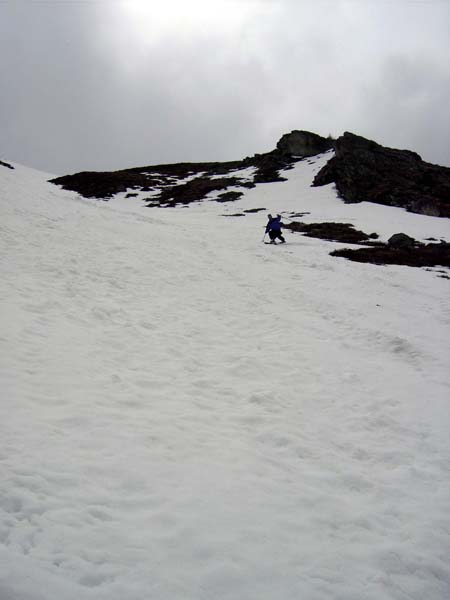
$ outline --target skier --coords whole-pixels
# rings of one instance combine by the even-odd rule
[[[281,232],[281,217],[282,216],[278,215],[274,218],[270,213],[268,216],[268,222],[264,233],[268,233],[271,240],[270,244],[271,243],[276,244],[276,239],[280,239],[281,243],[285,243],[286,241],[283,236]]]

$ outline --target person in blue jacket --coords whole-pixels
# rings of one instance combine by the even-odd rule
[[[281,217],[282,216],[278,215],[274,218],[270,213],[268,216],[268,222],[266,227],[265,232],[268,233],[271,241],[270,243],[276,244],[276,239],[280,239],[281,243],[285,243],[286,241],[283,236],[281,232]]]

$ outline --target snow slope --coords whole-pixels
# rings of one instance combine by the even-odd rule
[[[262,244],[266,212],[235,218],[222,216],[261,206],[273,212],[309,211],[305,221],[342,220],[385,239],[399,230],[420,239],[431,237],[450,239],[450,221],[370,204],[346,205],[337,199],[333,187],[309,188],[312,176],[329,157],[321,155],[286,172],[289,182],[259,185],[234,204],[200,203],[187,208],[147,209],[136,199],[117,198],[107,203],[88,201],[45,182],[48,176],[17,165],[14,171],[0,167],[1,239],[0,600],[329,600],[443,600],[450,597],[450,467],[449,282],[433,270],[358,264],[328,256],[337,244],[287,233],[288,244],[275,247]]]

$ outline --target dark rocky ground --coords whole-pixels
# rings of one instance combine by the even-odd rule
[[[341,243],[362,245],[366,247],[356,249],[348,248],[338,249],[331,252],[331,256],[346,258],[353,261],[384,265],[392,264],[419,267],[431,267],[440,266],[450,268],[450,244],[443,241],[436,243],[423,244],[403,234],[394,234],[387,243],[376,241],[379,236],[375,233],[367,234],[354,228],[352,224],[327,222],[307,224],[295,221],[289,224],[284,224],[282,228],[308,236]]]
[[[213,178],[205,176],[200,176],[188,182],[175,185],[168,186],[162,189],[158,197],[149,199],[150,205],[156,204],[167,207],[199,201],[205,198],[207,194],[214,191],[225,190],[229,187],[254,187],[255,184],[242,181],[241,179],[233,176]],[[218,202],[230,202],[234,201],[243,195],[242,192],[235,192],[231,191],[219,194]]]
[[[299,158],[295,159],[276,149],[271,152],[246,158],[238,161],[205,163],[181,163],[169,165],[156,165],[111,172],[83,172],[56,178],[50,181],[68,190],[74,191],[87,198],[108,199],[118,193],[130,190],[151,191],[158,190],[160,195],[149,198],[150,206],[173,206],[179,204],[187,204],[204,199],[209,192],[216,190],[225,190],[229,187],[253,187],[258,183],[281,181],[286,180],[280,174],[281,170],[291,167]],[[252,183],[233,176],[234,171],[255,166],[256,170]],[[234,195],[222,196],[222,201],[233,201],[238,197]],[[187,176],[195,176],[189,182],[182,182]]]
[[[379,236],[375,233],[367,234],[359,230],[356,230],[353,225],[345,223],[324,222],[320,223],[312,223],[308,224],[295,221],[291,223],[282,225],[284,228],[295,232],[299,232],[309,237],[319,238],[329,241],[358,244],[372,240],[376,240]]]
[[[6,162],[0,160],[0,166],[2,166],[13,170],[15,168],[12,165]]]
[[[333,256],[346,258],[353,261],[369,263],[381,265],[404,265],[414,267],[429,267],[440,266],[450,268],[450,244],[444,243],[430,243],[428,244],[419,244],[412,248],[393,248],[388,245],[384,245],[376,247],[353,249],[348,248],[336,250],[330,253]]]

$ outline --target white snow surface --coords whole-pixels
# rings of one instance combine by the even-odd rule
[[[140,200],[89,201],[46,182],[50,176],[15,165],[15,171],[0,166],[1,239],[0,600],[447,600],[450,596],[449,280],[439,277],[439,270],[360,264],[329,256],[330,251],[343,245],[287,233],[287,245],[274,246],[261,244],[267,213],[310,212],[304,220],[349,222],[369,233],[375,230],[384,240],[400,230],[421,240],[431,236],[450,240],[450,221],[371,204],[346,205],[337,198],[333,186],[310,188],[311,179],[329,155],[301,162],[285,173],[288,182],[259,185],[234,204],[204,202],[176,209],[145,208]],[[236,218],[223,216],[260,206],[267,211]]]

